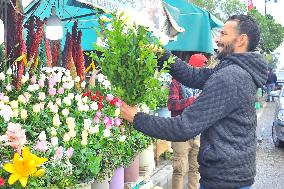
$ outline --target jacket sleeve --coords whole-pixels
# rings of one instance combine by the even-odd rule
[[[205,83],[209,77],[213,74],[214,70],[215,69],[205,68],[195,68],[191,66],[190,67],[187,63],[176,57],[173,58],[175,62],[170,65],[169,72],[172,76],[175,79],[179,82],[188,87],[198,89],[203,89]],[[168,60],[168,59],[172,54],[168,51],[166,51],[163,57],[160,59],[159,64],[160,64],[164,61]]]
[[[181,115],[173,118],[164,118],[156,116],[149,115],[142,113],[136,113],[134,120],[134,128],[139,131],[149,136],[161,139],[172,141],[178,141],[176,142],[186,141],[193,138],[215,124],[221,120],[233,111],[234,111],[238,104],[237,97],[237,88],[234,83],[227,79],[219,75],[214,74],[206,84],[203,91],[193,104],[185,109]]]
[[[179,83],[175,80],[172,80],[172,82],[170,86],[168,100],[168,109],[171,111],[181,111],[183,110],[194,102],[195,97],[191,97],[183,99],[180,99],[180,92],[181,88]]]

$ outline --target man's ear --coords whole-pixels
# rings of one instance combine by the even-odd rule
[[[240,47],[247,47],[248,45],[248,36],[245,34],[241,34],[238,39],[237,42],[237,46]]]

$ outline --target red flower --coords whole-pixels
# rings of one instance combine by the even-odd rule
[[[100,96],[100,92],[98,91],[96,91],[95,95],[98,96]]]
[[[103,108],[103,104],[100,102],[98,105],[98,110],[101,110]]]
[[[94,95],[90,97],[91,99],[91,101],[96,101],[97,96],[95,95]]]
[[[5,180],[4,179],[0,177],[0,187],[4,185],[5,184]]]
[[[83,93],[82,98],[87,97],[85,96],[90,97],[91,97],[92,93],[92,91],[91,90],[87,91],[89,92]]]
[[[104,96],[99,96],[99,102],[102,102],[104,98]]]

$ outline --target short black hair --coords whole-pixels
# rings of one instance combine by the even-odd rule
[[[260,39],[260,29],[258,25],[254,19],[250,16],[246,15],[233,15],[226,21],[237,21],[238,23],[238,28],[239,34],[246,34],[248,37],[249,43],[247,49],[248,51],[252,51],[258,46]]]

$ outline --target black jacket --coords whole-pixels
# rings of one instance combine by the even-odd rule
[[[276,84],[277,80],[277,77],[275,73],[271,72],[268,73],[268,78],[266,84]]]
[[[176,63],[172,64],[170,70],[170,74],[177,80],[186,86],[199,89],[203,89],[203,91],[193,104],[184,110],[181,116],[173,118],[163,118],[141,113],[137,113],[134,119],[134,128],[148,135],[157,138],[173,141],[185,141],[191,139],[201,133],[201,144],[198,157],[198,161],[200,166],[199,170],[201,177],[200,183],[208,189],[234,189],[248,186],[253,184],[256,171],[255,159],[256,157],[256,120],[255,101],[257,88],[263,86],[267,79],[267,64],[259,54],[255,53],[243,53],[228,56],[214,69],[205,68],[201,69],[190,67],[179,59],[176,58]]]

